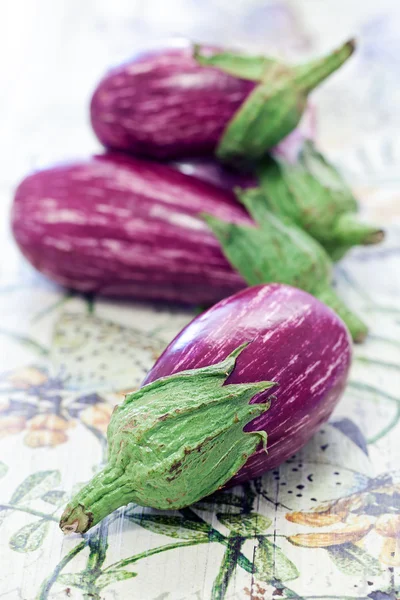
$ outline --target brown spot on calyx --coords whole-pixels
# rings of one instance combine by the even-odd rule
[[[172,473],[177,470],[182,466],[182,460],[177,460],[179,461],[175,461],[171,466],[169,470]]]

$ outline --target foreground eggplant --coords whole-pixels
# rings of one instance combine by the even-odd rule
[[[362,341],[368,332],[365,324],[346,307],[331,287],[332,263],[322,247],[304,232],[290,223],[285,224],[271,214],[252,190],[240,197],[254,222],[232,194],[182,174],[164,165],[118,155],[100,157],[35,173],[23,181],[16,192],[12,215],[14,236],[23,253],[38,270],[62,285],[83,292],[112,296],[172,300],[190,304],[215,302],[249,284],[277,282],[295,285],[315,295],[337,311],[348,326],[355,341]]]
[[[328,418],[344,390],[351,360],[351,342],[345,326],[335,313],[307,293],[288,286],[273,284],[249,288],[221,302],[192,321],[171,343],[149,373],[141,389],[126,396],[125,402],[114,410],[108,430],[109,455],[107,465],[70,501],[61,518],[60,525],[64,532],[84,532],[114,510],[130,502],[161,509],[178,509],[197,501],[225,485],[232,485],[253,478],[278,465],[302,447]]]
[[[91,122],[97,137],[107,147],[153,158],[170,159],[191,156],[210,155],[216,150],[220,159],[226,161],[248,161],[263,155],[266,150],[276,145],[297,126],[306,107],[309,92],[345,62],[353,52],[354,44],[352,40],[326,57],[298,67],[291,67],[272,59],[231,54],[227,52],[218,54],[210,48],[197,48],[171,49],[145,54],[114,69],[106,75],[96,88],[91,101]]]

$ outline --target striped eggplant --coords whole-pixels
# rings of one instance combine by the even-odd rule
[[[195,502],[224,486],[229,486],[253,478],[278,465],[302,447],[328,418],[344,390],[351,359],[351,342],[345,326],[335,313],[307,293],[288,286],[273,284],[249,288],[224,300],[193,320],[171,343],[148,374],[141,389],[126,396],[124,403],[115,409],[107,432],[109,449],[107,465],[69,502],[61,518],[60,526],[65,533],[86,531],[114,510],[130,502],[161,509],[179,509]]]
[[[354,42],[348,42],[327,57],[296,67],[290,67],[276,60],[262,57],[250,57],[225,52],[219,53],[208,47],[195,50],[191,47],[153,52],[142,55],[110,71],[99,83],[92,96],[90,112],[93,129],[100,141],[107,147],[153,158],[171,159],[192,156],[210,155],[216,150],[221,159],[227,162],[238,159],[247,161],[258,157],[277,144],[297,126],[306,107],[309,92],[339,67],[353,52]]]
[[[190,304],[204,304],[213,303],[245,287],[245,281],[229,264],[223,255],[217,240],[198,214],[205,210],[216,216],[248,224],[252,222],[232,194],[178,172],[167,166],[117,154],[109,154],[36,172],[24,179],[16,191],[12,214],[12,227],[16,241],[26,258],[41,272],[59,284],[83,292],[93,292],[116,297],[131,297],[182,302]]]
[[[285,224],[269,213],[257,196],[258,190],[240,198],[254,221],[231,193],[183,174],[165,165],[114,154],[90,159],[38,172],[26,178],[17,189],[12,214],[12,225],[15,238],[24,255],[40,271],[58,283],[81,292],[101,294],[111,296],[176,301],[191,304],[206,304],[215,302],[249,284],[277,282],[295,285],[315,295],[332,307],[344,320],[356,341],[363,341],[367,331],[366,326],[343,303],[331,287],[332,264],[322,247],[307,234],[291,224]]]

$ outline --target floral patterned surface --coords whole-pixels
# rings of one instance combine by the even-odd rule
[[[399,84],[398,54],[399,8],[396,2],[312,0],[291,1],[237,0],[234,10],[228,0],[119,1],[90,3],[37,1],[26,5],[24,21],[10,8],[6,27],[18,35],[4,36],[2,76],[8,87],[0,102],[4,116],[1,188],[2,252],[0,262],[0,340],[2,351],[0,391],[0,598],[34,600],[72,598],[159,600],[260,600],[286,598],[310,600],[395,600],[400,598],[400,304],[400,192],[398,172]],[[73,490],[92,475],[104,458],[106,428],[113,406],[135,387],[167,343],[194,314],[171,306],[113,302],[68,294],[36,275],[24,262],[12,244],[7,215],[15,182],[33,167],[98,149],[86,122],[86,104],[91,88],[106,66],[167,35],[182,34],[207,41],[235,42],[262,50],[273,48],[291,56],[325,50],[353,33],[360,35],[360,49],[354,60],[314,96],[319,118],[319,142],[352,181],[367,216],[381,222],[388,230],[387,240],[380,248],[355,250],[336,267],[336,280],[341,294],[370,324],[372,332],[366,344],[356,348],[349,386],[330,423],[323,427],[308,446],[276,470],[244,486],[214,495],[185,510],[166,513],[131,505],[119,510],[83,537],[63,537],[57,525],[62,507]]]

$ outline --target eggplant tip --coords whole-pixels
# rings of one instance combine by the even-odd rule
[[[84,533],[91,527],[93,520],[93,516],[91,512],[86,512],[84,507],[81,503],[72,508],[69,506],[65,509],[61,517],[59,525],[62,532],[66,535],[77,533]]]
[[[79,524],[77,520],[70,524],[68,524],[60,525],[61,530],[65,536],[66,535],[73,533],[76,533],[78,529]]]
[[[379,243],[383,241],[385,237],[385,231],[381,229],[377,229],[369,235],[365,241],[366,246],[367,245],[371,245]]]
[[[352,37],[347,41],[345,45],[349,48],[348,49],[352,51],[352,52],[356,49],[357,45],[357,42],[355,37]]]
[[[363,343],[365,340],[368,334],[368,332],[367,330],[363,330],[354,335],[354,342],[357,344]]]

